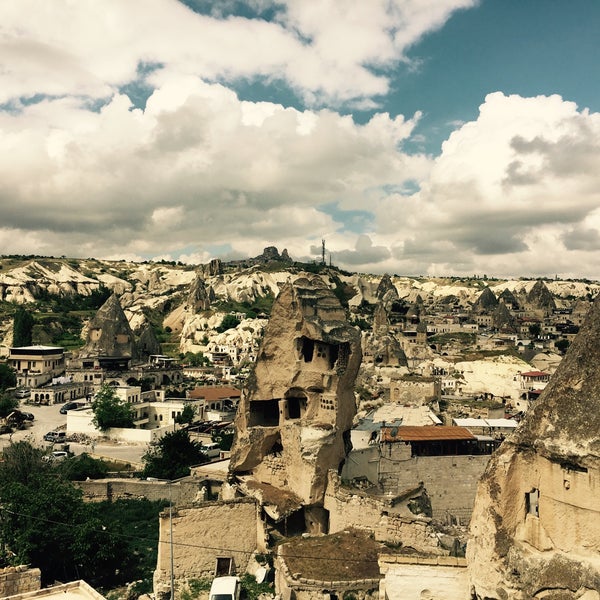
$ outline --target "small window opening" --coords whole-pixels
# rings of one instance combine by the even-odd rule
[[[312,362],[313,358],[314,350],[314,340],[305,337],[301,337],[301,349],[300,351],[305,363],[306,362]]]
[[[539,490],[534,488],[533,490],[525,495],[526,503],[526,512],[536,517],[539,517]]]

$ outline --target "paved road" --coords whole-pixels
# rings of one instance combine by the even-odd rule
[[[65,429],[67,417],[60,413],[61,404],[47,406],[29,405],[22,402],[19,409],[33,414],[35,419],[25,430],[16,430],[11,434],[0,434],[0,450],[14,441],[27,440],[33,445],[48,449],[52,445],[42,439],[46,432],[59,428]],[[135,445],[116,443],[97,442],[93,445],[69,442],[69,450],[77,455],[86,452],[97,457],[113,458],[141,465],[141,458],[147,449],[147,445]]]

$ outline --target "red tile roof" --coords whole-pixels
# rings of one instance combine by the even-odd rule
[[[385,442],[410,441],[472,440],[478,439],[466,428],[455,426],[402,426],[398,427],[385,427],[381,429],[381,440]]]
[[[529,372],[521,373],[521,376],[534,377],[550,376],[549,375],[549,374],[545,372],[539,371],[533,371]]]

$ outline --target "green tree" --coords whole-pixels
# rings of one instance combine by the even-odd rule
[[[217,332],[221,333],[229,329],[237,327],[239,323],[238,319],[234,315],[228,314],[224,316],[224,317],[220,325],[216,328]]]
[[[180,415],[175,418],[176,423],[183,425],[185,424],[189,425],[193,422],[196,415],[196,411],[194,405],[190,403],[184,403],[183,409]]]
[[[15,371],[5,362],[0,364],[0,390],[5,390],[16,385],[17,379]]]
[[[101,431],[106,431],[112,427],[127,428],[133,426],[133,411],[127,402],[118,397],[113,387],[107,384],[103,384],[92,402],[92,410],[94,414],[92,421],[95,427]]]
[[[220,449],[225,451],[229,451],[232,446],[234,438],[234,432],[229,430],[222,430],[211,435],[212,441],[218,444]]]
[[[555,342],[555,347],[563,354],[565,353],[568,348],[570,344],[570,342],[566,339],[560,339]]]
[[[532,323],[528,328],[530,335],[535,338],[539,337],[541,333],[541,325],[538,323]]]
[[[208,458],[201,450],[201,444],[191,439],[188,432],[184,429],[167,433],[155,443],[151,444],[148,450],[142,457],[144,464],[143,476],[171,480],[189,475],[190,466],[207,462]]]
[[[23,308],[18,308],[14,315],[13,328],[13,347],[20,347],[32,345],[32,335],[34,320],[31,314]]]
[[[129,559],[119,531],[116,525],[107,526],[96,512],[96,508],[83,502],[81,491],[63,478],[59,470],[50,463],[43,460],[43,452],[22,440],[5,448],[0,466],[0,502],[2,506],[2,518],[0,522],[0,542],[14,553],[12,564],[30,563],[41,569],[43,583],[84,578],[95,584],[114,579],[116,570],[127,564]]]
[[[0,417],[3,418],[9,415],[12,411],[18,407],[19,401],[15,398],[6,394],[0,394]]]
[[[83,481],[88,478],[93,479],[105,478],[109,470],[107,465],[104,461],[93,458],[86,453],[82,454],[60,463],[60,468],[65,478],[71,481]]]

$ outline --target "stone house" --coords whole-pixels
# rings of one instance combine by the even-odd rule
[[[59,347],[36,345],[35,346],[13,347],[9,349],[8,365],[15,370],[17,377],[17,386],[33,388],[39,387],[51,381],[55,378],[65,373],[66,367],[64,349]]]

